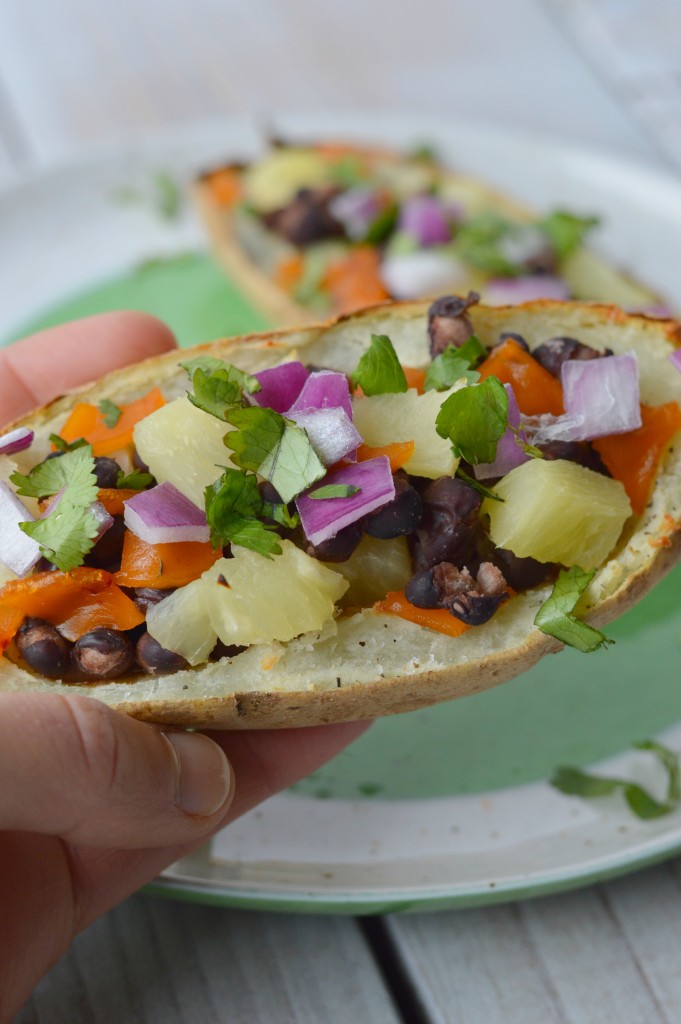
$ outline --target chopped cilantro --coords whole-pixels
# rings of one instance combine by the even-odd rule
[[[291,514],[286,504],[263,501],[262,508],[264,516],[273,520],[280,525],[291,530],[299,526],[300,518],[297,512]]]
[[[329,172],[334,183],[345,188],[358,187],[367,181],[367,176],[366,162],[357,154],[348,153],[343,155],[329,167]]]
[[[308,494],[308,498],[317,499],[344,498],[351,497],[360,492],[362,488],[351,485],[335,484],[331,484],[317,488]]]
[[[573,767],[558,767],[550,783],[564,794],[589,798],[610,795],[620,789],[629,807],[636,816],[645,820],[653,819],[669,814],[677,808],[681,798],[681,775],[678,756],[666,747],[651,739],[634,744],[634,748],[652,753],[658,760],[667,773],[667,792],[664,801],[658,801],[640,785],[629,780],[591,775]]]
[[[99,404],[98,408],[102,415],[103,420],[105,424],[109,429],[113,429],[118,423],[122,414],[122,409],[109,400],[104,398]]]
[[[402,393],[408,390],[407,380],[389,336],[372,334],[370,347],[363,353],[351,377],[353,385],[361,388],[366,396],[388,393]]]
[[[451,387],[463,377],[469,384],[479,380],[480,375],[477,371],[472,369],[470,360],[461,356],[459,349],[454,346],[449,346],[439,355],[434,358],[428,368],[424,383],[424,390],[445,390]]]
[[[559,261],[564,260],[583,244],[586,234],[600,222],[598,217],[579,217],[568,212],[558,210],[539,220],[536,226],[548,239]]]
[[[147,488],[154,482],[154,478],[152,474],[138,470],[134,470],[131,474],[126,475],[123,470],[120,470],[117,477],[116,484],[116,488],[121,489],[143,490]]]
[[[504,254],[502,242],[514,232],[515,225],[499,214],[487,210],[475,216],[459,227],[455,237],[454,252],[464,263],[497,276],[516,276],[520,269]]]
[[[481,484],[475,477],[472,477],[459,466],[456,471],[455,476],[461,479],[472,488],[485,497],[502,503],[506,500],[495,492]]]
[[[260,391],[261,385],[257,378],[241,370],[237,367],[218,358],[205,355],[184,361],[179,364],[188,374],[192,382],[197,370],[201,370],[207,377],[219,370],[227,371],[230,380],[236,381],[242,389],[251,394]]]
[[[496,456],[497,443],[506,431],[508,415],[508,395],[504,387],[496,377],[490,376],[480,383],[466,387],[450,395],[441,406],[436,421],[438,435],[451,441],[454,454],[472,465],[493,462]]]
[[[268,557],[282,552],[274,526],[264,523],[258,517],[265,512],[255,476],[228,467],[219,479],[205,489],[205,501],[206,515],[214,548],[229,543],[246,547]]]
[[[65,440],[56,434],[50,434],[49,439],[50,441],[58,451],[67,452],[75,450],[88,444],[87,440],[84,438],[80,438],[71,442]]]
[[[468,361],[471,369],[476,368],[489,354],[484,345],[476,335],[472,334],[464,343],[457,348],[457,352],[459,357]],[[471,295],[475,293],[469,293],[469,300]]]
[[[399,210],[397,204],[391,203],[381,210],[369,226],[363,239],[363,243],[371,245],[379,245],[386,241],[395,228],[397,222]]]
[[[228,411],[226,419],[235,428],[225,436],[225,443],[234,453],[231,460],[240,468],[256,472],[272,484],[286,504],[308,487],[325,475],[326,470],[316,454],[305,431],[273,410],[254,406],[249,408],[234,408]]]
[[[579,599],[586,589],[594,575],[595,571],[586,572],[576,565],[560,572],[550,596],[540,608],[533,622],[541,631],[585,653],[593,652],[614,642],[599,631],[578,619],[572,614]]]
[[[60,496],[53,510],[46,516],[36,521],[20,523],[20,528],[40,545],[42,554],[64,572],[70,571],[82,563],[84,557],[93,546],[97,535],[97,522],[91,510],[92,503],[97,500],[98,490],[91,445],[66,453],[58,459],[49,460],[38,465],[26,477],[16,472],[10,478],[20,494],[38,497]]]

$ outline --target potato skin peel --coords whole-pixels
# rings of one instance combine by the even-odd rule
[[[562,645],[533,627],[533,617],[551,588],[542,587],[513,598],[487,623],[454,640],[391,616],[365,611],[338,622],[338,633],[251,648],[240,656],[164,677],[72,684],[38,678],[4,658],[0,662],[0,691],[79,693],[97,698],[140,719],[158,723],[226,729],[279,728],[345,721],[407,711],[489,689],[519,674]],[[666,359],[681,342],[681,327],[673,321],[626,315],[613,306],[541,301],[514,307],[475,307],[470,314],[482,342],[493,343],[502,329],[522,333],[532,348],[550,336],[569,335],[601,348],[609,346],[617,353],[634,348],[639,355],[643,400],[655,404],[681,398],[681,376]],[[292,349],[304,361],[350,369],[372,332],[390,334],[405,364],[417,365],[427,362],[426,331],[427,303],[388,303],[306,328],[261,333],[199,346],[194,352],[216,355],[252,372],[275,364]],[[645,512],[614,558],[598,571],[582,602],[584,618],[599,628],[618,616],[642,598],[681,558],[681,438],[672,444]],[[35,430],[37,440],[29,454],[32,465],[49,451],[48,433],[57,431],[76,400],[127,402],[157,384],[169,398],[183,392],[187,376],[177,365],[183,354],[171,352],[106,376],[101,381],[68,394],[8,427],[25,425]]]

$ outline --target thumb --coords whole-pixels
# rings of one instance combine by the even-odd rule
[[[69,841],[92,846],[112,846],[132,849],[190,843],[211,832],[229,807],[233,794],[233,772],[222,749],[204,734],[165,730],[140,722],[112,710],[94,698],[43,694],[4,694],[0,699],[0,828],[57,835]]]

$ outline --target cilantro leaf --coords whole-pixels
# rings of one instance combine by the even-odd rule
[[[465,378],[468,384],[479,380],[480,374],[476,371],[471,369],[469,360],[461,357],[460,350],[454,346],[450,346],[433,359],[427,370],[424,383],[424,390],[445,390],[451,387],[461,378]]]
[[[219,479],[205,489],[205,504],[207,521],[211,532],[211,540],[214,547],[230,543],[247,547],[267,557],[282,553],[274,526],[263,523],[258,517],[264,510],[256,478],[238,470],[227,468]]]
[[[256,393],[261,389],[261,385],[257,378],[244,372],[234,365],[212,356],[205,355],[184,361],[179,364],[188,374],[191,381],[193,381],[196,371],[200,370],[209,377],[218,370],[228,371],[229,379],[238,382],[241,388],[251,394]]]
[[[472,334],[464,343],[457,348],[457,352],[459,357],[468,361],[471,369],[477,367],[489,354],[484,345],[476,335]]]
[[[559,767],[550,781],[552,785],[564,794],[589,798],[610,795],[620,789],[629,807],[636,816],[644,820],[650,820],[669,814],[676,809],[681,799],[681,776],[678,757],[674,752],[655,741],[649,740],[633,744],[636,749],[648,751],[655,755],[667,773],[667,792],[664,801],[658,801],[640,785],[629,780],[591,775],[573,767]]]
[[[46,460],[33,468],[28,475],[23,475],[16,471],[9,477],[20,495],[42,498],[54,496],[66,486],[72,503],[87,506],[97,499],[97,489],[91,445],[85,445],[66,453],[60,457]]]
[[[461,479],[472,488],[485,497],[502,503],[506,500],[500,496],[495,492],[481,484],[476,478],[469,475],[459,466],[456,471],[455,476]]]
[[[514,232],[515,226],[503,216],[487,211],[475,216],[458,228],[453,249],[456,254],[464,263],[494,275],[503,276],[517,276],[519,269],[504,253],[501,243]]]
[[[504,387],[496,377],[490,376],[480,383],[462,389],[449,396],[442,405],[436,420],[436,429],[439,435],[450,440],[455,455],[459,456],[472,465],[480,463],[492,463],[496,456],[497,443],[506,431],[508,415],[508,395]]]
[[[249,408],[234,408],[228,411],[226,420],[236,428],[225,435],[225,443],[234,453],[231,460],[240,468],[256,472],[272,484],[286,504],[313,483],[325,475],[326,469],[317,456],[305,431],[273,410],[254,406]]]
[[[395,228],[397,222],[399,211],[397,204],[391,203],[378,213],[374,220],[370,224],[363,238],[363,243],[371,245],[379,245],[386,241]]]
[[[56,434],[50,434],[49,439],[56,449],[62,452],[69,452],[88,445],[88,443],[85,438],[80,438],[71,442],[65,440]]]
[[[262,507],[264,516],[273,520],[280,525],[291,530],[299,526],[300,518],[298,512],[290,513],[287,505],[283,503],[275,503],[264,501]]]
[[[594,575],[595,571],[586,572],[576,565],[566,570],[561,571],[555,583],[551,594],[538,611],[534,623],[541,631],[585,653],[592,652],[612,643],[603,633],[576,618],[572,613],[580,597],[586,589]]]
[[[366,396],[388,393],[402,393],[408,390],[407,380],[389,336],[372,334],[370,347],[363,353],[351,377],[353,385],[361,388]]]
[[[65,494],[59,501],[55,509],[45,518],[19,524],[22,531],[31,537],[40,545],[41,553],[64,572],[69,572],[82,564],[84,557],[93,547],[97,536],[98,524],[89,507],[72,503]]]
[[[117,475],[116,488],[121,489],[125,489],[142,490],[147,488],[154,482],[154,478],[152,474],[138,470],[135,470],[131,473],[127,475],[121,469]]]
[[[558,210],[539,220],[536,226],[548,239],[559,261],[564,260],[583,244],[584,238],[589,231],[599,224],[599,217],[580,217],[565,211]]]
[[[109,400],[105,399],[100,402],[98,407],[102,415],[103,420],[105,424],[109,429],[113,429],[118,423],[122,414],[122,409]]]
[[[188,392],[187,397],[194,406],[226,422],[228,409],[242,402],[242,394],[240,385],[236,380],[230,379],[228,371],[217,369],[208,376],[202,369],[197,369],[194,374],[193,381],[193,392]]]
[[[342,498],[351,497],[360,492],[362,488],[352,485],[335,484],[331,484],[317,488],[308,494],[308,498],[317,499]]]

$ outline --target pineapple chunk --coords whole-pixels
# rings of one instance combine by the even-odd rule
[[[329,165],[315,151],[302,149],[275,149],[272,153],[253,165],[243,176],[246,197],[254,209],[261,213],[265,213],[286,205],[293,199],[301,188],[310,188],[327,183],[329,179]]]
[[[349,584],[349,588],[340,603],[342,607],[367,607],[384,598],[389,592],[403,589],[412,574],[412,566],[406,538],[400,537],[388,540],[377,539],[365,534],[360,543],[349,559],[344,562],[328,564],[333,569],[342,574]]]
[[[493,542],[499,547],[510,550],[520,557],[532,557],[542,562],[555,562],[567,566],[577,565],[586,571],[596,567],[605,560],[614,547],[631,512],[629,500],[621,483],[571,462],[533,459],[510,471],[495,487],[495,492],[505,501],[486,500],[482,509],[490,516],[490,532]]]
[[[149,612],[147,623],[149,632],[163,646],[182,655],[193,665],[205,661],[218,638],[226,644],[244,646],[275,641],[287,641],[303,633],[320,629],[332,618],[335,604],[349,586],[340,574],[329,569],[297,548],[289,541],[281,541],[282,554],[269,559],[246,548],[234,546],[232,558],[220,560],[197,581],[176,591]]]
[[[197,408],[184,396],[167,404],[138,423],[134,430],[134,441],[138,453],[159,483],[170,482],[200,508],[204,508],[204,490],[220,476],[223,467],[231,466],[230,453],[223,441],[225,434],[232,428],[215,417]]]
[[[440,393],[432,389],[421,396],[413,388],[404,393],[387,394],[358,398],[353,401],[353,414],[354,424],[367,445],[377,447],[396,442],[414,441],[415,445],[413,455],[403,468],[410,474],[432,479],[454,475],[459,461],[453,454],[450,441],[439,436],[435,427],[436,419],[442,405],[452,392],[460,388],[456,387]]]

